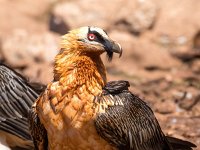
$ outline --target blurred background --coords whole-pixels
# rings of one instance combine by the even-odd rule
[[[200,147],[200,46],[200,0],[108,0],[33,0],[0,0],[0,61],[10,66],[25,76],[31,81],[40,82],[46,84],[52,80],[53,74],[52,70],[54,58],[59,50],[59,44],[60,36],[66,33],[71,29],[82,26],[97,26],[106,30],[111,37],[120,43],[124,51],[123,55],[120,59],[115,57],[112,62],[108,62],[106,56],[103,56],[104,61],[107,68],[109,80],[128,80],[131,84],[131,91],[142,98],[151,106],[163,129],[166,134],[183,139],[187,139],[193,142]]]

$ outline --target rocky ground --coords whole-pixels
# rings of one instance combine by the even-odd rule
[[[163,0],[109,0],[99,0],[95,1],[91,0],[36,0],[32,1],[22,0],[0,0],[0,60],[5,63],[11,66],[33,81],[41,82],[45,84],[52,80],[52,71],[53,59],[59,48],[59,36],[74,28],[87,25],[95,25],[104,28],[108,32],[110,36],[121,44],[124,50],[123,56],[119,60],[116,56],[110,64],[106,59],[106,56],[103,56],[108,72],[108,76],[109,80],[128,80],[131,84],[130,90],[136,94],[145,99],[154,111],[164,131],[168,135],[175,136],[179,138],[190,140],[200,147],[200,46],[200,0],[171,0],[167,1]]]

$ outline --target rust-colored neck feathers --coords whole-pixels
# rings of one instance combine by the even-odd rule
[[[61,44],[61,49],[60,53],[56,56],[55,60],[54,75],[54,80],[59,82],[65,86],[71,89],[79,87],[83,85],[88,85],[92,89],[93,86],[101,86],[98,88],[102,88],[105,85],[106,81],[106,73],[105,68],[102,62],[99,54],[95,54],[87,53],[88,52],[84,49],[88,49],[87,48],[83,43],[79,42],[74,33],[71,33],[64,36],[62,41]]]

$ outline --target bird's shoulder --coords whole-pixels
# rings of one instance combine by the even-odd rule
[[[154,117],[154,116],[153,112],[146,102],[141,99],[140,97],[135,94],[132,93],[128,88],[130,87],[130,83],[128,81],[122,80],[118,80],[120,81],[113,81],[109,82],[104,86],[103,91],[101,97],[101,99],[109,99],[109,100],[114,102],[115,109],[117,109],[119,105],[124,106],[121,108],[127,109],[125,110],[130,109],[130,111],[135,111],[135,113],[140,113],[140,112],[145,110],[148,111],[148,117]],[[138,109],[136,110],[134,109]],[[143,115],[145,115],[144,113]]]

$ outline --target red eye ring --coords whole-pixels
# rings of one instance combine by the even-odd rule
[[[91,33],[88,34],[88,39],[91,41],[95,40],[96,36],[95,34]]]

